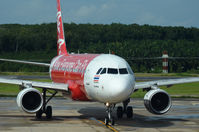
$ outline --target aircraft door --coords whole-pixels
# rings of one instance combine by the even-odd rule
[[[86,90],[88,94],[91,98],[96,99],[97,94],[96,87],[93,85],[95,84],[94,81],[94,77],[95,73],[92,72],[92,69],[88,68],[87,67],[86,72],[84,78],[85,78],[84,82],[86,89]]]

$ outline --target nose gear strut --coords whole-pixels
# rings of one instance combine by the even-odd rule
[[[111,104],[107,103],[105,104],[107,108],[106,113],[107,111],[107,116],[105,118],[105,124],[108,125],[109,125],[109,123],[112,125],[116,124],[115,123],[114,116],[112,116],[112,109],[116,108],[115,107],[115,104]]]

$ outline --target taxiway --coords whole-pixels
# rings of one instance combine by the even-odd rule
[[[23,112],[19,110],[16,103],[15,98],[0,98],[0,131],[7,132],[16,132],[14,131],[23,132],[32,132],[36,131],[39,132],[48,131],[46,132],[69,131],[85,132],[92,131],[100,132],[113,131],[120,131],[157,132],[179,132],[177,131],[185,132],[189,131],[192,132],[199,132],[199,99],[173,99],[173,105],[171,109],[167,114],[158,116],[150,114],[145,108],[142,99],[132,99],[130,105],[134,106],[134,115],[133,119],[127,119],[124,115],[124,118],[119,120],[117,118],[115,126],[106,126],[102,123],[106,114],[103,104],[95,102],[79,102],[73,101],[69,99],[59,98],[55,98],[51,100],[50,104],[53,108],[53,118],[50,120],[43,118],[40,120],[35,119],[34,115],[30,115]]]

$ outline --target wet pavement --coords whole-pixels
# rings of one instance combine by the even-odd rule
[[[54,98],[50,103],[53,108],[53,118],[50,120],[43,118],[40,120],[35,119],[34,115],[30,115],[23,112],[19,110],[16,103],[15,98],[0,98],[0,131],[7,132],[19,131],[20,132],[30,132],[38,131],[36,132],[45,131],[51,132],[64,131],[82,131],[80,132],[89,131],[103,132],[114,131],[120,131],[157,132],[188,132],[199,132],[199,99],[173,99],[173,105],[171,109],[167,114],[158,116],[149,113],[145,108],[142,99],[132,99],[130,105],[134,106],[134,115],[133,119],[127,119],[124,115],[124,118],[119,120],[116,117],[116,123],[114,127],[108,126],[108,127],[103,124],[103,121],[106,114],[105,109],[103,104],[95,102],[79,102],[73,101],[69,99],[58,98]]]

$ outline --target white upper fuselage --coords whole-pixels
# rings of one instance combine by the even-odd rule
[[[128,63],[123,59],[122,58],[115,55],[107,54],[102,54],[93,59],[88,65],[85,72],[84,79],[84,83],[85,89],[87,94],[90,99],[105,103],[118,103],[123,101],[129,98],[133,91],[134,91],[135,81],[134,75]]]

